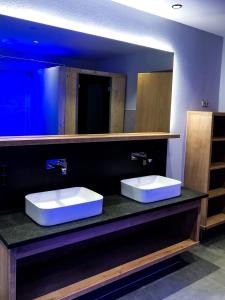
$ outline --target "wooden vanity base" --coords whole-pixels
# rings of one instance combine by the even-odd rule
[[[7,249],[4,244],[0,241],[0,299],[5,300],[11,299],[15,299],[16,297],[16,259],[15,252],[16,251]]]
[[[71,300],[109,284],[183,252],[189,249],[198,243],[199,239],[200,211],[200,200],[195,200],[188,202],[175,204],[168,207],[163,207],[149,212],[104,224],[75,232],[69,233],[42,241],[33,242],[10,249],[0,242],[0,261],[1,265],[0,282],[0,299],[9,300],[31,299],[42,300]],[[47,264],[52,259],[52,270]],[[99,249],[100,253],[90,250],[92,249]],[[48,274],[45,276],[45,267]]]

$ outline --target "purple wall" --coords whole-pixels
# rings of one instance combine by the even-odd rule
[[[223,50],[222,59],[221,74],[220,85],[220,89],[219,106],[219,111],[221,112],[225,112],[225,83],[224,85],[225,81],[225,42],[223,42]]]

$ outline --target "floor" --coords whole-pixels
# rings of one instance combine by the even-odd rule
[[[216,300],[225,299],[225,234],[221,233],[217,233],[209,238],[204,243],[181,255],[180,266],[176,270],[158,278],[129,293],[113,299],[124,300],[160,300],[164,299],[169,300],[193,300],[197,299],[199,300],[203,299]]]

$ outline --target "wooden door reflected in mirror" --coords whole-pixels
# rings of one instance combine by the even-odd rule
[[[82,69],[70,68],[61,68],[61,71],[66,72],[64,77],[66,82],[62,81],[62,90],[65,86],[65,93],[60,101],[62,110],[66,113],[61,115],[61,124],[65,124],[61,128],[61,134],[89,133],[98,133],[102,132],[109,133],[116,133],[123,132],[124,121],[125,99],[126,80],[126,76],[122,74],[116,73],[101,72]],[[82,114],[80,114],[78,104],[82,101],[81,96],[87,97],[91,96],[86,93],[86,95],[80,95],[83,94],[79,92],[79,78],[86,76],[85,75],[89,77],[93,76],[93,82],[96,77],[101,77],[103,80],[108,78],[108,82],[110,82],[109,91],[109,99],[104,99],[109,102],[108,107],[107,115],[108,123],[102,131],[101,130],[97,132],[94,128],[86,128],[84,133],[84,127],[80,126],[80,122],[79,118],[82,118]],[[82,108],[88,110],[88,106]],[[79,126],[80,128],[82,127],[80,132]],[[86,110],[85,114],[88,112]],[[83,126],[86,127],[87,124]],[[106,127],[108,128],[106,132]],[[97,102],[94,104],[97,105]],[[103,99],[100,101],[104,101]]]
[[[136,121],[136,132],[143,132],[147,131],[152,132],[158,131],[159,132],[170,132],[170,116],[171,104],[172,82],[172,74],[174,74],[171,71],[167,72],[138,73],[137,92]]]

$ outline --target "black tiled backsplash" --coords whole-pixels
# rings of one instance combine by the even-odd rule
[[[120,192],[120,179],[153,174],[160,175],[165,175],[166,167],[167,140],[152,140],[150,141],[100,142],[95,143],[52,145],[13,147],[0,148],[0,166],[3,165],[3,169],[7,176],[0,176],[0,211],[19,209],[24,207],[24,196],[29,193],[75,186],[84,186],[92,189],[104,195],[114,194]],[[45,165],[47,159],[53,159],[56,158],[66,158],[68,166],[68,174],[64,176],[55,170],[46,170]],[[143,166],[140,161],[131,161],[130,157],[132,152],[145,151],[153,162],[149,165]],[[0,168],[0,174],[2,169]]]

